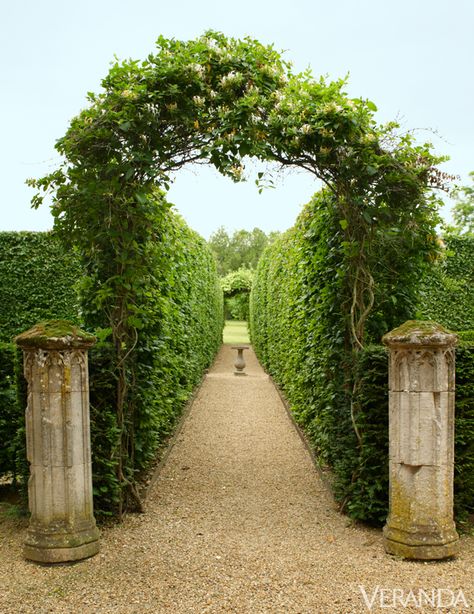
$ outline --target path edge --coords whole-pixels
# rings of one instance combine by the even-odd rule
[[[213,367],[223,344],[222,344],[215,356],[212,362],[204,371],[200,381],[194,388],[190,396],[186,402],[181,413],[179,420],[173,432],[166,445],[163,449],[163,453],[152,473],[150,480],[146,487],[144,497],[144,503],[146,508],[149,496],[155,484],[156,484],[176,442],[191,411],[195,401],[199,394],[206,379],[208,374]]]
[[[326,472],[322,467],[305,431],[300,426],[297,422],[291,410],[290,404],[281,388],[271,375],[265,370],[271,382],[275,388],[279,396],[288,418],[298,435],[307,451],[316,470],[321,479],[323,485],[327,491],[335,505],[338,505],[334,498],[334,494],[331,481],[327,474],[332,470],[328,467]]]

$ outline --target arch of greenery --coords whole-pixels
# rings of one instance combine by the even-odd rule
[[[341,307],[345,314],[347,347],[356,350],[364,345],[367,319],[374,307],[374,267],[383,251],[404,251],[421,258],[435,251],[436,200],[431,188],[444,188],[445,177],[435,168],[440,159],[433,156],[428,145],[417,145],[410,134],[398,134],[396,123],[378,126],[374,118],[375,106],[370,100],[349,98],[344,91],[345,81],[315,80],[309,72],[295,74],[274,48],[249,39],[235,40],[211,31],[196,40],[186,42],[158,38],[156,51],[144,61],[126,61],[114,64],[103,81],[103,92],[88,95],[88,107],[75,117],[56,147],[65,160],[61,167],[45,177],[30,183],[39,190],[32,203],[38,207],[47,192],[52,192],[56,231],[77,247],[87,270],[81,286],[83,316],[89,327],[109,332],[115,348],[114,366],[117,382],[117,413],[122,431],[121,456],[127,457],[127,424],[137,351],[144,348],[158,321],[150,303],[150,282],[159,264],[153,242],[160,233],[160,220],[167,206],[164,195],[175,172],[188,163],[207,163],[236,181],[241,180],[246,156],[306,170],[325,183],[326,201],[333,210],[343,235],[344,262],[334,276],[343,275],[347,292]],[[121,467],[118,476],[119,481],[133,481]]]

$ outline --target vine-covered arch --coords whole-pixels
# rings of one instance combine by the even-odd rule
[[[153,241],[162,231],[167,204],[164,196],[174,173],[187,163],[207,163],[238,182],[242,177],[246,156],[307,170],[325,183],[327,205],[333,209],[343,234],[345,299],[341,308],[347,315],[347,345],[356,349],[364,344],[366,321],[375,304],[375,282],[373,268],[382,251],[410,249],[410,253],[436,251],[432,240],[436,219],[431,187],[443,187],[444,177],[434,168],[437,162],[428,145],[417,145],[410,134],[398,135],[396,123],[379,127],[374,119],[375,105],[369,100],[350,98],[344,91],[345,81],[315,80],[309,72],[297,74],[274,48],[250,39],[238,40],[210,31],[198,39],[188,42],[158,38],[156,51],[143,61],[130,60],[114,64],[102,83],[103,92],[88,95],[88,107],[72,120],[68,131],[55,145],[64,159],[62,166],[42,179],[30,182],[40,190],[33,200],[35,207],[43,201],[43,192],[52,192],[56,232],[74,242],[83,260],[86,272],[81,287],[84,323],[90,328],[110,330],[115,350],[116,400],[122,433],[121,457],[130,458],[127,424],[132,385],[142,352],[150,349],[147,340],[159,326],[159,309],[150,306],[150,284],[160,263]],[[133,473],[119,472],[119,480],[133,484]]]

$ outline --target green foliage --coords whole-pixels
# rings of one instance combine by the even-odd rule
[[[80,267],[78,258],[73,250],[63,248],[59,240],[50,233],[32,232],[0,232],[0,340],[8,342],[16,335],[22,333],[41,320],[62,318],[77,321],[78,305],[74,282],[80,277]]]
[[[345,496],[348,514],[353,518],[370,521],[380,525],[386,520],[388,508],[388,357],[386,349],[382,346],[373,345],[366,348],[358,354],[355,363],[355,381],[357,382],[352,401],[357,410],[355,414],[355,424],[361,439],[360,446],[354,445],[346,452],[341,463],[337,468],[337,484],[341,489],[341,496]],[[352,427],[347,423],[346,428],[350,432]]]
[[[254,270],[242,268],[228,273],[225,277],[221,278],[221,284],[224,294],[224,311],[225,319],[239,320],[243,320],[247,321],[249,317],[249,297],[254,275]]]
[[[384,523],[388,510],[388,370],[387,352],[384,347],[375,345],[368,347],[359,354],[357,361],[357,380],[359,384],[354,400],[359,409],[356,420],[358,430],[362,437],[363,446],[358,450],[353,447],[345,453],[336,470],[336,489],[339,485],[350,484],[347,496],[347,510],[352,517],[364,520],[368,519],[377,523]],[[461,519],[474,512],[474,342],[461,340],[456,352],[455,455],[454,501],[456,518]]]
[[[23,497],[26,497],[26,483],[29,470],[26,458],[24,412],[26,405],[26,385],[22,370],[22,353],[10,341],[42,320],[63,318],[78,321],[78,299],[74,284],[81,274],[80,262],[75,252],[68,246],[64,249],[58,238],[50,232],[0,232],[0,340],[7,343],[0,343],[0,437],[5,443],[0,450],[0,474],[8,474],[20,479]]]
[[[473,185],[460,187],[453,191],[453,195],[455,200],[455,204],[452,209],[452,213],[454,221],[454,225],[451,229],[451,231],[457,234],[472,236],[474,237],[474,183]],[[474,170],[469,175],[474,182]]]
[[[186,401],[213,358],[222,341],[223,314],[223,300],[213,257],[204,240],[186,226],[176,214],[166,208],[159,213],[158,232],[149,253],[154,273],[145,286],[147,300],[135,311],[144,320],[134,345],[126,375],[129,384],[128,402],[122,424],[117,413],[117,395],[121,392],[117,385],[117,351],[109,336],[91,351],[91,417],[93,425],[92,438],[95,505],[102,513],[116,513],[124,505],[132,509],[140,506],[136,481],[154,459],[159,448],[171,433]],[[164,205],[160,198],[156,206]]]
[[[314,430],[316,443],[332,460],[338,450],[329,446],[350,406],[354,353],[408,315],[416,298],[412,283],[427,257],[435,254],[434,230],[437,204],[429,188],[444,188],[447,179],[434,167],[440,159],[433,156],[429,144],[417,145],[409,132],[398,136],[396,123],[378,127],[374,119],[375,105],[370,100],[350,99],[344,91],[345,81],[330,83],[306,73],[295,75],[275,50],[250,39],[230,39],[211,31],[192,42],[158,39],[156,52],[142,62],[131,60],[113,65],[104,81],[102,94],[89,94],[89,106],[71,121],[68,131],[55,145],[65,161],[56,171],[30,184],[39,190],[32,203],[39,207],[46,191],[52,193],[56,232],[69,244],[72,240],[85,271],[81,283],[81,310],[87,329],[110,331],[112,358],[109,371],[115,382],[114,406],[120,441],[115,453],[117,482],[120,486],[119,516],[126,504],[139,504],[134,475],[150,458],[147,431],[154,438],[156,367],[164,369],[164,386],[171,382],[182,351],[192,365],[205,364],[218,333],[196,358],[188,353],[191,337],[176,337],[166,328],[176,310],[201,331],[205,324],[187,312],[189,297],[181,303],[163,300],[167,288],[173,288],[178,266],[171,256],[176,248],[168,223],[168,207],[162,191],[168,188],[173,173],[188,162],[207,162],[236,181],[242,179],[245,156],[304,169],[322,180],[328,189],[312,204],[318,215],[303,215],[297,249],[267,262],[268,275],[254,316],[266,345],[259,350],[278,377],[293,389],[297,415]],[[290,365],[305,365],[290,379],[285,371],[288,330],[293,337]],[[203,305],[208,317],[219,323],[216,299]],[[161,364],[163,341],[170,337],[170,363]],[[185,250],[179,261],[193,262]],[[259,173],[257,183],[263,185],[268,178]],[[301,268],[291,281],[295,266]]]
[[[225,296],[231,296],[238,292],[245,291],[250,292],[252,286],[254,275],[254,271],[251,269],[241,268],[231,272],[221,279],[221,286]]]
[[[3,443],[0,447],[0,478],[6,477],[13,480],[17,485],[23,500],[23,507],[26,508],[27,480],[29,473],[29,468],[26,457],[25,417],[26,399],[26,382],[23,376],[23,366],[22,353],[14,344],[0,342],[0,439]]]
[[[238,270],[255,269],[262,253],[266,246],[277,238],[281,234],[277,231],[270,232],[267,236],[260,228],[255,228],[251,231],[243,230],[236,231],[230,236],[223,227],[221,227],[212,234],[208,242],[217,260],[218,274],[225,277],[233,272]]]
[[[460,341],[459,346],[456,350],[456,398],[455,447],[455,475],[454,479],[455,499],[455,510],[458,517],[474,513],[474,330],[468,335],[460,335]]]
[[[248,321],[249,317],[249,292],[239,292],[224,298],[224,316],[226,320]]]
[[[13,344],[5,343],[0,343],[0,437],[2,441],[0,448],[0,476],[7,474],[16,475],[16,454],[15,437],[21,421],[21,413],[17,403],[14,374],[15,373],[16,349]]]
[[[16,351],[14,367],[14,374],[16,397],[16,404],[19,411],[18,416],[18,428],[14,440],[13,446],[15,450],[15,474],[19,480],[19,489],[22,500],[23,508],[27,509],[28,480],[30,473],[29,464],[27,460],[26,441],[25,412],[27,405],[27,384],[23,370],[23,352],[16,346]]]
[[[265,251],[258,266],[251,296],[251,339],[259,358],[285,392],[295,417],[307,432],[320,462],[331,465],[335,474],[334,490],[336,498],[351,517],[379,523],[386,512],[387,385],[385,351],[379,348],[373,350],[370,343],[378,343],[383,334],[414,315],[418,299],[417,289],[420,274],[426,267],[432,252],[435,217],[428,206],[418,220],[416,232],[410,225],[414,219],[406,210],[392,211],[390,218],[374,224],[364,257],[364,266],[373,279],[368,290],[372,293],[371,306],[364,323],[364,348],[354,344],[354,322],[351,311],[354,304],[353,283],[353,246],[347,244],[345,224],[341,224],[340,213],[333,194],[324,191],[315,196],[299,217],[295,226]]]
[[[446,247],[443,257],[436,261],[428,274],[423,280],[419,312],[421,318],[436,321],[448,328],[458,331],[465,331],[474,330],[474,237],[449,235],[443,238]]]
[[[95,267],[84,266],[89,276],[82,276],[83,312],[91,330],[99,336],[99,343],[91,349],[89,356],[93,477],[96,511],[100,514],[117,513],[128,481],[132,493],[138,494],[134,485],[137,475],[146,470],[159,447],[170,433],[186,400],[220,345],[223,322],[222,292],[216,273],[214,259],[204,240],[188,228],[162,199],[157,198],[157,225],[148,249],[153,276],[142,277],[144,303],[140,311],[134,308],[133,315],[141,333],[135,344],[133,362],[127,372],[131,386],[128,409],[132,410],[120,428],[117,412],[117,384],[116,349],[111,341],[111,329],[106,327],[95,328],[103,322],[95,304],[88,301],[87,291],[97,282]],[[77,306],[72,289],[81,267],[76,255],[68,262],[58,241],[49,233],[3,233],[3,240],[12,248],[5,252],[3,263],[6,281],[13,283],[12,271],[28,271],[28,277],[25,282],[30,289],[50,279],[51,285],[42,287],[34,296],[41,298],[33,314],[40,320],[60,312],[61,305]],[[26,383],[23,377],[21,353],[13,344],[0,344],[0,435],[6,443],[0,450],[0,474],[18,475],[24,488],[29,471],[26,460],[24,414],[26,403]],[[3,328],[7,338],[36,323],[20,304]],[[124,436],[126,440],[126,454],[121,458],[120,452]],[[58,299],[49,295],[49,290],[64,292]],[[120,462],[126,481],[119,479],[118,468]],[[46,323],[46,328],[59,325],[57,321]],[[14,283],[21,288],[19,276]],[[138,324],[139,312],[144,322]]]

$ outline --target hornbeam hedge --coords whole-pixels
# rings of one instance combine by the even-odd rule
[[[90,351],[93,473],[95,504],[102,512],[122,512],[125,508],[140,509],[141,501],[136,479],[149,467],[167,436],[171,433],[184,404],[212,361],[222,341],[223,315],[223,298],[214,258],[205,241],[193,231],[176,215],[168,210],[164,199],[158,199],[157,208],[162,207],[159,230],[152,249],[155,265],[149,278],[141,279],[147,294],[142,313],[146,318],[140,328],[134,349],[133,359],[128,364],[127,373],[130,383],[127,399],[126,415],[117,415],[117,374],[115,346],[110,341],[111,329],[99,330],[99,335],[107,338]]]
[[[172,210],[159,193],[151,205],[156,211],[154,231],[146,246],[150,267],[136,274],[133,281],[143,289],[143,302],[140,312],[141,319],[133,321],[139,332],[133,346],[133,355],[128,362],[126,375],[129,388],[123,415],[117,413],[117,380],[119,376],[116,349],[112,341],[112,331],[96,303],[87,301],[85,290],[92,284],[100,284],[94,268],[80,267],[77,260],[71,263],[71,272],[82,271],[81,275],[60,274],[53,288],[73,288],[79,276],[82,285],[81,312],[74,312],[71,299],[68,317],[97,335],[99,342],[91,349],[89,358],[94,502],[98,514],[116,514],[126,509],[141,509],[139,478],[152,464],[160,447],[171,432],[187,399],[211,362],[222,341],[223,315],[223,298],[214,258],[205,241],[193,231]],[[25,390],[13,343],[0,344],[0,439],[10,442],[0,452],[0,474],[25,474],[24,420]],[[30,262],[27,291],[44,280],[43,253],[50,254],[58,249],[58,242],[49,234],[39,235],[28,241],[20,237],[21,246],[18,270],[23,270],[24,262]],[[41,287],[36,292],[45,298],[46,309],[37,308],[34,318],[64,316],[61,301],[54,307],[55,296],[48,296],[48,287]],[[19,324],[12,323],[6,338],[35,323],[27,312]],[[65,264],[59,256],[47,263],[48,270],[63,271]],[[8,280],[15,269],[15,251],[9,253]],[[22,292],[20,283],[16,293]]]
[[[80,277],[80,263],[73,250],[64,248],[60,241],[49,232],[0,232],[0,341],[11,342],[14,336],[26,330],[41,320],[50,319],[77,319],[78,301],[74,285]]]
[[[462,236],[447,235],[443,240],[445,247],[443,255],[435,265],[431,274],[423,281],[420,304],[421,319],[434,320],[447,327],[457,331],[465,331],[474,330],[474,238],[469,236]]]
[[[366,342],[362,348],[352,346],[349,339],[351,294],[347,284],[351,246],[347,244],[332,195],[326,191],[315,196],[299,217],[295,226],[265,250],[257,269],[250,300],[250,325],[251,339],[258,357],[284,391],[295,418],[308,435],[320,462],[333,468],[335,496],[341,507],[353,518],[381,524],[386,518],[388,500],[388,370],[386,349],[379,344],[383,334],[410,318],[417,312],[419,279],[433,271],[429,247],[434,241],[434,233],[420,233],[418,245],[411,243],[403,232],[389,234],[382,228],[374,228],[371,250],[374,302],[366,324]],[[458,516],[474,508],[474,483],[472,476],[474,453],[474,394],[469,380],[474,366],[474,346],[466,337],[457,354],[456,508]]]

